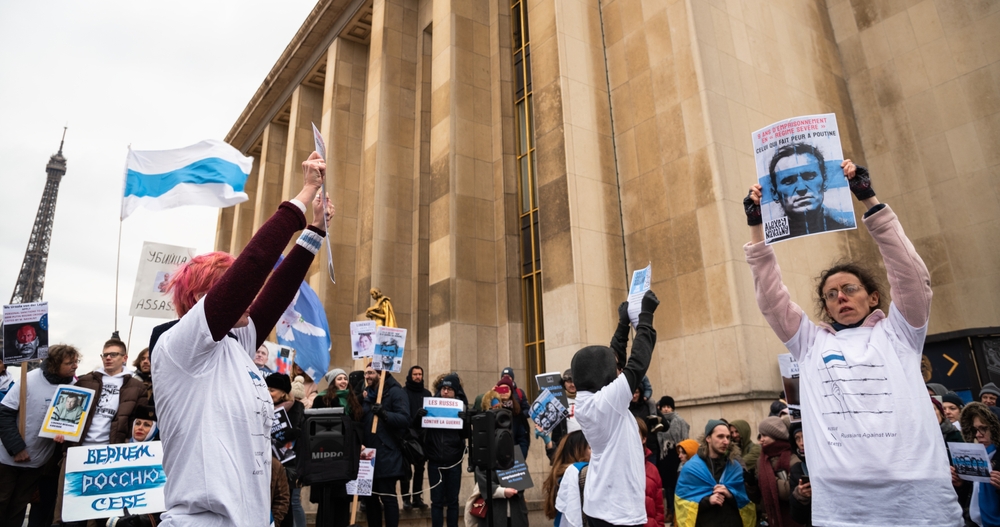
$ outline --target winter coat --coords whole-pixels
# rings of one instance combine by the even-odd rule
[[[396,437],[404,433],[410,426],[409,402],[403,388],[388,372],[385,377],[385,387],[383,392],[381,405],[385,411],[385,417],[379,417],[376,434],[371,432],[375,415],[372,409],[377,398],[377,387],[368,387],[367,394],[362,404],[363,412],[362,429],[364,433],[364,445],[377,451],[374,474],[375,479],[402,477],[406,472],[404,467],[406,463]]]
[[[802,462],[791,465],[790,472],[790,480],[792,487],[792,498],[789,500],[791,519],[805,527],[811,527],[811,498],[806,498],[800,495],[797,490],[800,479],[804,476],[808,475],[808,468],[805,460],[800,461]]]
[[[510,527],[528,527],[528,509],[523,494],[519,492],[509,499],[504,497],[504,487],[500,487],[495,471],[490,471],[492,477],[491,488],[493,492],[493,508],[486,514],[493,514],[494,526],[503,526],[508,525],[508,517]],[[485,474],[477,468],[474,475],[480,492],[485,491],[486,487]],[[478,519],[478,527],[486,527],[488,523],[487,519]]]
[[[640,395],[640,400],[634,403],[629,403],[629,411],[637,418],[644,419],[645,417],[658,415],[657,414],[654,401],[647,400],[643,400]]]
[[[470,428],[470,422],[467,414],[463,420],[463,429],[422,428],[420,418],[414,418],[414,422],[421,431],[420,435],[427,460],[443,466],[451,465],[461,460],[465,452],[466,440],[469,436]],[[440,397],[440,393],[433,396]]]
[[[432,397],[432,393],[425,387],[425,382],[417,383],[413,382],[411,376],[413,367],[407,375],[404,387],[405,393],[408,398],[409,406],[409,414],[414,421],[411,426],[412,430],[419,428],[417,414],[423,407],[425,397]]]
[[[117,412],[110,425],[109,444],[126,443],[131,436],[131,416],[137,405],[148,405],[146,385],[138,378],[127,374],[123,376],[123,381],[119,396],[119,403]],[[103,389],[103,378],[105,374],[99,371],[94,371],[78,378],[76,386],[93,390],[98,399]],[[80,437],[85,438],[89,431],[96,408],[92,408],[88,413],[86,424]]]
[[[649,458],[652,453],[647,447],[645,451],[647,458],[645,462],[645,476],[646,480],[645,503],[647,519],[645,527],[662,527],[665,523],[664,503],[662,482],[658,471],[655,465],[650,462]]]
[[[273,525],[280,525],[282,521],[290,511],[290,493],[288,479],[284,468],[276,457],[272,457],[271,470],[271,511],[274,518]]]

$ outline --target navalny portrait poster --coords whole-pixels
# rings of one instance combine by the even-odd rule
[[[835,113],[797,117],[781,121],[752,133],[757,179],[762,188],[761,209],[766,244],[804,236],[856,228],[852,199],[847,180],[840,165],[844,158]]]

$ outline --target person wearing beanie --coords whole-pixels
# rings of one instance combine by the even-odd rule
[[[744,470],[736,448],[731,448],[729,424],[720,419],[713,419],[706,424],[704,436],[698,445],[697,450],[683,465],[677,481],[674,499],[675,503],[675,527],[713,526],[718,527],[752,527],[756,519],[756,508],[748,497],[744,479]],[[687,445],[686,441],[680,445]]]
[[[1000,396],[1000,389],[992,381],[982,387],[979,396],[982,403],[988,406],[993,407],[997,406],[997,401]]]
[[[584,497],[583,513],[590,519],[590,525],[597,527],[642,525],[646,523],[644,453],[629,405],[649,366],[656,341],[656,332],[653,326],[653,314],[660,303],[651,289],[643,296],[631,356],[626,359],[626,350],[617,330],[611,346],[588,346],[574,353],[571,363],[572,374],[577,390],[576,417],[592,449]],[[627,302],[623,302],[619,309],[619,330],[622,326],[622,311],[627,321]],[[627,322],[624,333],[627,339],[628,331]]]
[[[445,509],[447,509],[447,527],[457,527],[459,514],[459,495],[463,470],[461,464],[470,430],[467,413],[464,409],[459,415],[463,422],[462,429],[422,428],[422,418],[428,415],[427,409],[422,407],[415,412],[414,422],[422,439],[427,460],[428,478],[431,491],[431,527],[442,527],[445,523]],[[453,372],[438,378],[434,385],[434,397],[449,399],[456,399],[459,392],[463,392],[459,376]]]
[[[356,442],[360,446],[360,422],[362,418],[362,410],[356,391],[350,387],[350,375],[342,368],[333,368],[323,377],[327,382],[326,390],[319,393],[313,402],[313,409],[336,408],[343,408],[345,416],[356,424],[354,426]],[[315,526],[346,527],[350,522],[351,497],[346,493],[346,480],[314,484],[310,486],[309,498],[311,502],[317,504]],[[355,372],[361,374],[363,384],[363,372]]]
[[[792,451],[788,427],[781,418],[771,415],[758,424],[758,431],[761,436],[761,455],[757,462],[757,477],[763,503],[770,525],[778,527],[792,527],[797,524],[791,519],[789,499],[791,494],[790,470],[792,465],[801,461]]]
[[[792,465],[790,471],[790,481],[792,486],[791,497],[789,501],[790,509],[790,514],[793,520],[804,527],[812,527],[811,501],[812,493],[811,486],[808,480],[809,474],[805,453],[804,442],[801,422],[794,422],[789,425],[789,437],[795,450],[795,454],[801,461]]]
[[[674,514],[674,503],[673,496],[681,462],[677,452],[677,445],[682,441],[688,439],[690,432],[690,426],[675,410],[675,401],[671,396],[663,395],[656,404],[656,410],[664,429],[653,434],[656,439],[656,444],[659,456],[655,463],[660,474],[665,497],[667,501],[667,521],[672,523]]]
[[[512,433],[515,442],[521,450],[523,455],[527,460],[527,454],[530,444],[529,428],[527,419],[528,407],[522,405],[521,398],[516,395],[513,382],[510,377],[505,375],[501,379],[492,390],[499,396],[501,407],[511,412],[512,418]]]
[[[143,405],[137,407],[133,412],[132,417],[133,418],[129,442],[138,442],[155,441],[159,439],[159,435],[156,425],[156,415],[154,407]]]
[[[958,394],[954,392],[947,392],[942,398],[942,407],[946,417],[953,425],[956,429],[961,430],[960,425],[960,418],[962,409],[965,404],[964,402]]]
[[[305,408],[302,402],[292,395],[293,385],[287,374],[274,373],[265,377],[265,382],[268,388],[274,407],[276,417],[283,409],[288,415],[288,429],[273,427],[271,438],[274,451],[281,452],[288,449],[288,443],[293,443],[299,438],[305,417]],[[290,505],[289,512],[277,526],[290,527],[299,521],[305,523],[305,512],[301,504],[300,497],[301,488],[297,484],[297,473],[296,469],[297,461],[293,458],[281,460],[284,467],[290,491]]]
[[[685,439],[677,444],[677,452],[679,457],[681,457],[681,465],[697,454],[699,446],[698,442],[692,439]]]
[[[934,396],[942,396],[946,394],[948,390],[945,386],[939,383],[926,383],[926,385],[929,395]]]
[[[414,507],[425,510],[428,506],[423,500],[422,493],[425,463],[410,464],[409,477],[405,477],[401,482],[401,489],[403,496],[403,508],[408,511]],[[425,388],[424,371],[420,365],[415,365],[410,368],[406,377],[404,388],[409,404],[410,415],[415,416],[423,409],[425,397],[432,397],[431,392]],[[414,434],[419,435],[419,423],[420,417],[415,417],[410,427]]]
[[[924,395],[928,393],[920,366],[929,325],[933,293],[930,273],[891,207],[876,198],[870,171],[845,158],[840,164],[851,191],[866,211],[861,219],[881,255],[881,262],[873,258],[841,261],[820,271],[810,296],[798,296],[813,306],[818,320],[811,320],[802,306],[795,303],[784,283],[774,246],[766,243],[761,208],[770,206],[759,184],[752,184],[743,203],[751,238],[744,248],[759,308],[768,325],[799,365],[799,395],[814,498],[812,502],[813,522],[819,525],[856,526],[913,525],[930,526],[961,525],[962,511],[949,487],[945,446]],[[772,181],[776,170],[800,181],[818,172],[800,164],[793,144],[783,147],[788,155],[771,162]],[[840,252],[832,236],[824,242],[831,252]],[[789,251],[808,251],[804,244]],[[889,288],[879,283],[887,276]],[[801,278],[802,267],[796,269],[796,278]]]

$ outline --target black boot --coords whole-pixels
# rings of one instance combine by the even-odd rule
[[[407,496],[403,498],[403,509],[407,511],[411,510],[414,507],[411,503],[411,497]]]

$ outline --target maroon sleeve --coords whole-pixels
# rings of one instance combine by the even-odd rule
[[[315,256],[311,251],[296,243],[287,256],[278,267],[266,284],[260,294],[250,307],[250,317],[254,322],[257,338],[256,346],[260,347],[266,339],[282,314],[292,301]],[[324,230],[311,226],[307,228],[324,238],[326,234]]]
[[[295,205],[289,202],[283,202],[269,220],[263,224],[247,245],[233,264],[207,294],[205,301],[205,312],[206,320],[214,340],[219,342],[232,329],[257,295],[292,235],[306,226],[304,213]]]

